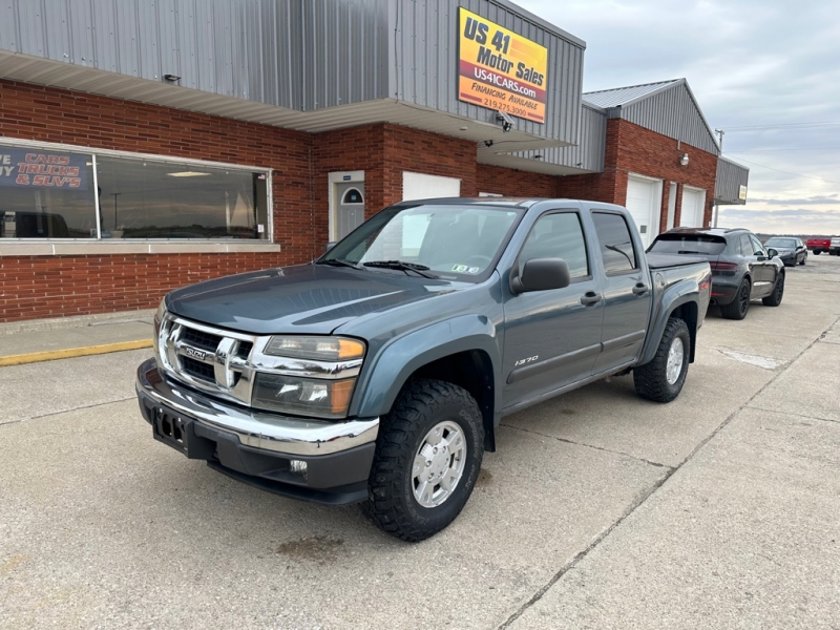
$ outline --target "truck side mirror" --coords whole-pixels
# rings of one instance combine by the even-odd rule
[[[558,258],[535,258],[526,261],[517,275],[511,277],[511,290],[517,294],[532,291],[539,291],[564,288],[570,284],[570,274],[568,266],[565,260]]]
[[[778,257],[779,253],[776,249],[772,248],[768,248],[767,251],[769,259],[770,258]]]

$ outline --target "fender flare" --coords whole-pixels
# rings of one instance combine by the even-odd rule
[[[485,315],[463,315],[427,326],[402,337],[397,338],[381,348],[370,365],[364,368],[357,385],[361,395],[354,413],[361,417],[382,416],[390,410],[397,396],[407,381],[417,370],[434,361],[463,352],[478,351],[486,354],[493,372],[489,379],[494,385],[494,408],[499,410],[501,403],[501,392],[498,386],[501,361],[501,342],[494,323]]]
[[[699,302],[699,291],[696,286],[690,287],[675,285],[670,287],[662,294],[661,307],[653,316],[653,320],[639,360],[637,365],[644,365],[653,359],[656,353],[668,322],[673,312],[687,304],[694,305],[695,315],[694,321],[686,321],[691,338],[690,361],[693,362],[694,357],[697,323],[700,315],[697,311]]]

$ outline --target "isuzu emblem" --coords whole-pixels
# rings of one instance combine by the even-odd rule
[[[208,353],[204,351],[190,347],[184,347],[184,354],[189,357],[202,361],[207,357]]]

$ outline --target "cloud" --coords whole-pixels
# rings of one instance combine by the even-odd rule
[[[833,232],[840,232],[840,70],[836,52],[840,38],[840,14],[835,3],[805,0],[792,5],[755,0],[689,0],[675,4],[672,0],[636,0],[632,2],[613,0],[515,0],[519,5],[585,41],[584,89],[590,91],[685,77],[710,127],[724,129],[724,155],[750,168],[748,204],[743,220],[749,219],[753,230],[767,232],[769,227],[794,234],[804,221],[821,221]],[[826,215],[780,215],[769,212],[781,206],[798,210],[825,206]],[[722,209],[721,216],[740,216],[732,215]]]

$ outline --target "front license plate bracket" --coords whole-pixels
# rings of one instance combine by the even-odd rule
[[[165,407],[155,407],[152,412],[153,438],[177,450],[189,458],[206,460],[213,458],[217,445],[212,441],[196,435],[194,420]]]

